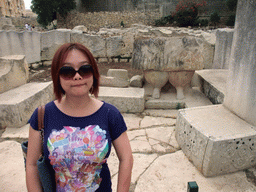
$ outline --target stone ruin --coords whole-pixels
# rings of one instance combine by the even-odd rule
[[[255,146],[256,138],[256,110],[255,106],[256,100],[256,77],[255,73],[256,61],[256,42],[255,38],[256,32],[255,20],[256,16],[256,2],[248,0],[243,1],[241,0],[238,3],[237,13],[232,45],[229,59],[228,76],[226,84],[224,103],[217,105],[186,109],[180,110],[177,120],[176,131],[176,138],[183,151],[188,158],[197,168],[203,175],[207,177],[230,173],[249,168],[256,165],[256,150]],[[226,66],[220,62],[219,66]],[[226,41],[230,41],[231,38],[226,38]],[[222,57],[217,56],[216,60]]]
[[[0,51],[1,60],[0,65],[0,127],[20,127],[26,124],[28,119],[33,111],[37,106],[53,100],[52,82],[38,83],[28,83],[28,77],[29,67],[33,67],[34,63],[43,63],[50,61],[56,49],[64,43],[71,42],[80,42],[89,48],[99,62],[111,60],[117,61],[124,60],[131,60],[133,68],[144,69],[144,76],[137,77],[135,81],[129,80],[126,70],[109,70],[108,75],[102,78],[102,83],[100,89],[99,98],[115,105],[121,112],[140,113],[146,108],[162,109],[175,108],[186,108],[179,111],[179,115],[177,121],[176,138],[184,153],[205,176],[213,176],[237,171],[255,165],[255,108],[249,106],[254,106],[255,100],[255,77],[254,73],[255,65],[255,40],[252,38],[255,32],[254,20],[247,19],[248,15],[255,15],[255,4],[248,0],[244,2],[240,1],[235,29],[219,29],[213,32],[180,28],[163,27],[157,28],[135,24],[132,28],[114,29],[102,29],[96,33],[91,33],[80,27],[73,30],[61,29],[40,33],[35,31],[31,32],[0,31],[1,42]],[[191,93],[194,100],[198,105],[199,100],[208,100],[204,106],[196,108],[187,100]],[[162,90],[169,86],[168,94]],[[218,81],[228,87],[214,83]],[[201,97],[202,92],[205,96]],[[251,22],[242,22],[246,20]]]

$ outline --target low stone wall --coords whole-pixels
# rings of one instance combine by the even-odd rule
[[[0,57],[11,55],[25,55],[28,63],[30,65],[34,63],[51,60],[55,52],[62,44],[70,42],[79,42],[89,48],[99,62],[106,62],[115,59],[120,61],[120,59],[130,61],[132,58],[134,50],[134,40],[142,38],[156,38],[163,37],[167,38],[178,37],[182,38],[186,36],[196,37],[199,41],[203,41],[203,45],[202,49],[204,61],[203,64],[205,69],[209,69],[213,68],[213,62],[226,55],[225,63],[218,67],[215,66],[214,68],[228,68],[228,58],[231,50],[222,44],[226,42],[230,47],[232,43],[232,39],[228,38],[230,36],[224,35],[230,30],[226,29],[221,29],[216,31],[211,31],[195,30],[186,28],[160,27],[156,27],[134,24],[129,28],[101,28],[98,32],[90,31],[85,32],[81,31],[66,29],[59,29],[45,32],[31,31],[24,31],[20,32],[14,31],[0,31],[0,37],[3,41],[0,41]],[[219,34],[216,39],[215,33]],[[222,31],[228,31],[224,33],[219,33]]]
[[[80,13],[76,11],[71,11],[68,15],[65,23],[64,19],[59,16],[58,15],[58,20],[57,27],[60,28],[65,28],[72,29],[76,26],[79,25],[83,25],[89,29],[87,30],[93,31],[97,31],[101,28],[120,28],[121,26],[121,22],[123,21],[125,28],[127,28],[131,27],[133,23],[138,23],[146,25],[154,25],[156,19],[162,18],[161,17],[161,15],[159,11],[149,11],[141,12],[137,11],[117,12],[96,12]]]

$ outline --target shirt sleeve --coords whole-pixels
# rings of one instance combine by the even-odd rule
[[[108,109],[109,127],[110,134],[112,141],[113,141],[118,138],[121,134],[127,130],[127,127],[122,115],[116,107],[112,106]]]
[[[33,113],[28,122],[30,125],[34,130],[38,130],[38,107]]]

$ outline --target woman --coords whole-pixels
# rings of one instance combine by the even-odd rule
[[[107,159],[109,155],[112,142],[119,160],[119,170],[117,190],[119,192],[129,191],[133,161],[131,149],[126,132],[127,128],[121,114],[114,106],[96,99],[99,91],[99,74],[95,59],[87,48],[78,43],[68,43],[61,46],[56,52],[52,61],[51,72],[56,100],[46,104],[45,108],[44,125],[44,141],[43,152],[54,171],[56,183],[56,191],[102,191],[106,192],[111,191],[111,179],[109,170],[107,164]],[[26,179],[28,191],[42,191],[37,169],[36,162],[42,151],[40,135],[37,124],[37,108],[29,121],[30,125],[29,136],[29,144],[27,156]]]

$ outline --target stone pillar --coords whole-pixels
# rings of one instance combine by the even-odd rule
[[[216,41],[214,57],[213,65],[213,69],[228,69],[229,67],[229,63],[230,55],[232,44],[234,29],[230,29],[227,28],[223,29],[218,29],[216,33]]]
[[[235,26],[235,30],[233,38],[233,42],[231,51],[229,69],[229,75],[227,83],[227,88],[225,97],[224,101],[224,105],[230,110],[250,124],[256,126],[256,0],[238,0],[237,11]]]

